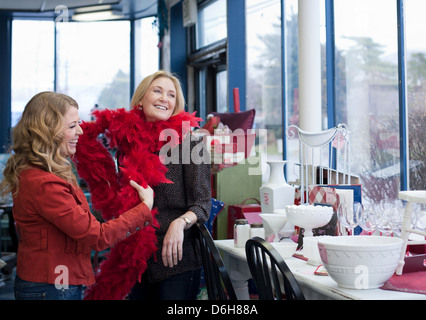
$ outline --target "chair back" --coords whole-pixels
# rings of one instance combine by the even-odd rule
[[[204,273],[209,301],[210,300],[237,300],[235,292],[228,274],[222,259],[218,250],[214,243],[213,239],[211,235],[204,224],[199,222],[195,224],[199,230],[198,234],[200,242],[201,251]]]
[[[304,300],[304,296],[294,276],[281,256],[271,244],[259,237],[255,237],[248,240],[245,247],[248,264],[256,287],[258,291],[259,299],[262,300]],[[283,291],[281,285],[284,287],[284,293]]]

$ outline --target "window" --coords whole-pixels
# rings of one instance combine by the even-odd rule
[[[363,198],[368,201],[379,201],[383,199],[396,199],[400,186],[399,120],[398,87],[398,73],[397,22],[395,2],[384,0],[369,1],[365,0],[357,0],[348,5],[348,1],[335,1],[335,39],[336,47],[335,56],[336,78],[336,123],[346,123],[351,133],[350,160],[352,173],[359,175],[363,186]]]
[[[96,103],[100,109],[107,108],[128,108],[130,100],[129,72],[130,66],[130,21],[115,21],[113,22],[101,22],[57,23],[57,92],[64,93],[76,99],[80,108],[80,117],[84,120],[89,120],[89,114]]]
[[[12,109],[12,128],[16,125],[28,101],[37,93],[43,91],[54,91],[54,22],[48,21],[13,20],[12,29]]]
[[[209,2],[204,6],[200,6],[198,9],[197,36],[197,41],[196,48],[198,49],[206,46],[227,37],[227,29],[226,0],[218,0]]]
[[[425,106],[426,94],[426,45],[423,40],[426,29],[426,24],[422,13],[426,8],[426,2],[419,0],[410,0],[406,8],[406,34],[407,58],[407,89],[408,125],[409,147],[409,188],[412,190],[421,190],[425,189],[426,183],[426,178],[425,174],[426,168],[426,149],[424,141],[426,122],[426,110]]]
[[[268,1],[258,0],[247,0],[246,4],[247,16],[246,36],[247,50],[247,90],[246,109],[256,109],[256,115],[255,124],[256,128],[268,129],[267,144],[267,155],[268,159],[282,159],[282,136],[283,132],[282,115],[281,46],[281,0]]]
[[[135,20],[135,89],[145,77],[157,71],[159,67],[159,56],[158,45],[159,39],[157,30],[152,26],[155,20],[156,19],[153,17]]]

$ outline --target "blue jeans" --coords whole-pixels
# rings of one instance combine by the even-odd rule
[[[15,281],[15,299],[18,300],[82,300],[83,286],[81,285],[69,285],[68,288],[57,289],[54,284],[32,282],[23,280],[16,276]]]
[[[160,282],[152,283],[148,282],[145,275],[142,276],[141,283],[136,283],[129,295],[129,300],[195,300],[199,289],[201,276],[201,269],[198,270],[185,272],[168,278]]]

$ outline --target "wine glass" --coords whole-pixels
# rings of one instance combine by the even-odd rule
[[[404,206],[403,202],[399,199],[398,199],[394,201],[394,205],[392,209],[391,213],[393,224],[393,234],[399,237],[401,236],[405,209]]]
[[[377,226],[376,217],[375,213],[374,206],[373,204],[366,204],[364,205],[360,204],[361,208],[357,211],[358,217],[357,215],[358,224],[363,230],[369,234],[371,234],[376,230]]]
[[[341,224],[348,229],[349,229],[349,234],[354,235],[354,229],[358,224],[358,220],[353,206],[352,208],[345,203],[341,202],[338,207],[337,212],[338,219]],[[356,210],[359,210],[358,206]]]
[[[383,234],[387,236],[389,236],[393,233],[394,229],[393,215],[394,215],[393,211],[394,211],[390,202],[386,200],[382,200],[379,204],[375,206],[377,218],[377,230],[378,230]]]
[[[421,231],[426,232],[426,206],[421,204],[415,203],[413,203],[413,209],[412,207],[413,217],[413,224],[415,228]]]

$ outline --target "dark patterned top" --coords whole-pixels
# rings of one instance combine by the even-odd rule
[[[211,174],[210,157],[202,141],[190,141],[196,138],[190,135],[179,147],[179,159],[174,159],[171,156],[172,162],[166,165],[168,169],[166,177],[174,183],[165,183],[153,188],[155,193],[154,206],[158,208],[159,213],[157,217],[160,227],[157,231],[158,243],[158,249],[156,253],[156,257],[149,259],[146,274],[150,282],[157,282],[180,273],[200,269],[202,265],[198,240],[196,238],[196,227],[192,226],[191,228],[184,231],[183,252],[183,258],[177,265],[172,268],[163,265],[161,256],[163,239],[168,229],[170,223],[188,211],[195,212],[198,221],[203,223],[207,221],[209,217],[211,206]]]

